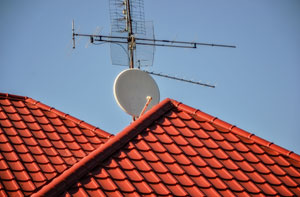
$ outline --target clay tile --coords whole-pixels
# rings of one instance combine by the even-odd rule
[[[248,172],[253,172],[256,170],[246,161],[236,161],[236,163],[243,171]]]
[[[185,191],[187,191],[188,195],[191,196],[205,196],[205,194],[199,190],[198,186],[194,186],[190,187],[184,187]]]
[[[185,146],[179,146],[181,150],[182,150],[184,154],[190,156],[194,156],[199,155],[198,152],[200,149],[202,150],[200,151],[202,151],[204,147],[203,148],[194,148],[189,145]],[[206,152],[207,153],[202,153],[205,154],[210,154]]]
[[[7,116],[6,113],[2,112],[4,111],[0,111],[0,120],[4,120],[9,118]],[[1,107],[0,109],[1,110]]]
[[[159,140],[150,132],[144,132],[141,134],[143,138],[144,139],[148,142],[156,142]]]
[[[56,131],[53,126],[49,124],[45,125],[41,124],[40,126],[41,126],[43,131],[49,132],[53,132]]]
[[[191,129],[197,130],[201,128],[200,126],[195,120],[191,119],[192,120],[184,120],[184,122],[187,126],[188,127]]]
[[[3,120],[1,120],[0,123],[1,126],[4,127],[12,127],[13,126],[11,122],[7,119]]]
[[[253,193],[257,194],[261,192],[261,190],[254,184],[250,181],[246,182],[242,182],[242,180],[240,183],[248,192],[253,194]]]
[[[88,143],[89,143],[89,142],[85,136],[83,135],[79,136],[73,136],[78,143],[85,143],[83,144]],[[71,140],[70,137],[69,139]]]
[[[240,181],[249,181],[249,177],[240,170],[235,170],[237,171],[234,170],[232,171],[231,172],[231,173],[235,179],[239,180]]]
[[[113,191],[114,191],[118,189],[118,188],[110,178],[107,178],[101,181],[98,181],[98,183],[102,186],[100,187],[104,189],[102,190]]]
[[[35,120],[36,119],[38,123],[43,124],[49,124],[50,123],[48,119],[44,116],[35,116]]]
[[[165,117],[164,117],[160,118],[160,119],[156,121],[156,123],[162,126],[169,126],[173,124]]]
[[[153,193],[153,191],[149,186],[148,184],[143,181],[144,182],[132,182],[132,183],[135,187],[139,194],[147,195],[148,193],[148,195],[152,193]]]
[[[272,196],[277,195],[279,194],[267,183],[263,183],[265,184],[257,184],[257,185],[261,190],[264,194],[264,195],[269,196],[274,195]]]
[[[219,148],[218,144],[217,144],[211,139],[203,139],[202,141],[205,145],[206,147],[211,149],[215,149]]]
[[[268,168],[275,174],[279,176],[287,175],[286,174],[286,172],[279,167],[279,166],[275,164],[276,165],[268,165]]]
[[[155,135],[158,140],[162,143],[165,144],[169,144],[173,143],[173,141],[168,135],[164,134],[157,134]]]
[[[159,161],[155,162],[149,162],[149,164],[155,172],[161,173],[165,173],[169,171],[168,170],[165,166],[164,164]]]
[[[217,175],[208,165],[207,167],[201,168],[200,169],[200,170],[205,177],[212,178],[216,178],[217,176]]]
[[[207,188],[211,187],[211,184],[206,180],[208,179],[206,179],[202,176],[197,176],[195,177],[190,177],[196,185],[201,188],[201,191],[203,188]]]
[[[73,122],[67,119],[63,118],[62,120],[64,124],[68,127],[73,127],[71,128],[76,127],[76,124]]]
[[[261,183],[266,183],[266,181],[259,173],[255,172],[245,172],[245,173],[251,180],[252,181],[256,183],[263,184]]]
[[[23,120],[26,122],[31,123],[36,122],[36,120],[32,115],[28,114],[29,115],[25,114],[27,115],[22,115]]]
[[[215,179],[210,179],[210,181],[215,188],[219,190],[217,191],[221,190],[224,190],[228,188],[228,187],[222,180],[218,178],[213,178]]]
[[[210,158],[215,156],[205,147],[201,147],[203,148],[194,148],[201,156],[205,158]],[[187,153],[189,152],[187,151],[183,151]]]
[[[237,136],[230,132],[228,133],[222,133],[222,134],[225,138],[225,139],[231,143],[235,143],[240,142],[240,140]]]
[[[199,125],[200,123],[201,128],[207,131],[213,131],[217,129],[214,127],[213,126],[211,123],[205,122],[201,123],[200,121]]]
[[[134,159],[132,162],[136,167],[139,171],[147,171],[145,172],[152,170],[152,169],[148,164],[148,163],[143,160],[138,161],[134,161]]]
[[[259,148],[261,147],[256,144],[251,144],[253,145],[249,145],[248,148],[252,150],[251,151],[255,154],[264,154],[265,152],[265,151],[261,149],[263,148]]]
[[[126,174],[129,180],[136,182],[138,182],[136,181],[140,182],[144,180],[143,176],[141,176],[141,175],[137,170],[133,169],[134,170],[126,170],[124,171]]]
[[[66,147],[66,145],[61,141],[52,141],[51,143],[53,144],[55,148],[60,149],[65,149]]]
[[[15,171],[13,172],[15,177],[18,181],[22,181],[23,182],[24,181],[29,182],[30,178],[31,179],[28,174],[24,171]],[[22,188],[22,183],[21,186]]]
[[[151,132],[155,133],[156,134],[161,134],[165,133],[165,131],[161,126],[157,125],[154,125],[149,128]]]
[[[266,181],[272,185],[279,185],[283,183],[276,177],[272,174],[271,173],[269,174],[261,174],[261,175]]]
[[[118,162],[121,168],[125,170],[131,170],[135,168],[135,167],[131,162],[131,161],[126,158],[123,159],[119,160],[118,161]]]
[[[287,175],[285,176],[277,176],[286,186],[291,187],[297,187],[298,185],[295,181],[288,176]]]
[[[25,107],[24,103],[22,102],[24,101],[11,101],[11,102],[15,107],[19,107],[20,108]]]
[[[232,191],[241,192],[245,190],[237,181],[233,179],[234,180],[224,180],[224,181],[226,184]]]
[[[188,158],[192,161],[194,165],[200,167],[204,167],[208,165],[200,156],[192,156],[194,157],[190,157]]]
[[[106,171],[110,174],[111,178],[115,179],[116,180],[124,180],[126,179],[126,175],[120,170],[121,169],[117,167],[117,168],[106,169],[108,170]]]
[[[172,163],[174,164],[166,164],[166,166],[169,170],[170,172],[177,175],[181,175],[185,173],[184,172],[182,168],[176,163]]]
[[[55,126],[59,126],[63,125],[63,122],[59,119],[61,118],[57,117],[55,118],[49,118],[50,122]]]
[[[273,186],[274,189],[277,190],[280,196],[293,196],[294,194],[290,192],[288,188],[287,189],[284,185],[280,185],[278,186]]]
[[[85,189],[92,190],[98,189],[100,188],[98,184],[94,179],[95,178],[93,178],[89,176],[87,176],[80,180],[80,182],[84,187]]]
[[[118,181],[116,180],[115,182],[118,186],[121,191],[124,192],[134,192],[135,190],[135,189],[130,182],[126,180],[122,181]]]
[[[232,180],[233,178],[233,176],[224,168],[220,168],[222,169],[214,169],[214,170],[218,175],[221,179],[222,177],[222,180]]]
[[[191,120],[192,118],[189,114],[183,111],[177,111],[176,113],[178,117],[179,117],[184,120]]]
[[[231,144],[226,141],[216,141],[216,142],[223,150],[230,151],[234,150],[234,148]]]
[[[10,143],[4,143],[0,145],[0,150],[4,152],[10,152],[14,151],[14,149],[11,145]]]
[[[20,189],[16,181],[12,180],[7,181],[5,180],[2,181],[1,179],[1,183],[2,183],[4,187],[7,192],[10,191],[16,191]],[[15,194],[16,193],[12,194],[15,195]]]
[[[69,135],[69,130],[63,125],[61,126],[55,126],[56,131],[61,134],[67,134],[68,133]]]
[[[190,165],[191,163],[191,162],[184,154],[181,154],[177,155],[173,155],[174,159],[178,162],[177,163],[184,165]]]
[[[212,149],[210,150],[213,155],[214,155],[219,159],[228,159],[229,157],[222,149],[218,148],[219,149]]]
[[[18,155],[23,163],[28,162],[33,162],[34,160],[32,156],[30,155],[32,154],[26,153],[25,154],[19,153]]]
[[[160,183],[161,181],[161,179],[152,171],[145,172],[147,171],[143,172],[140,172],[141,174],[147,182],[152,183]]]
[[[181,154],[182,152],[182,150],[175,144],[164,144],[164,146],[168,151],[169,153],[174,154]]]
[[[28,126],[30,130],[35,131],[41,130],[43,128],[40,127],[38,123],[34,122],[32,123],[27,123],[27,127]]]
[[[5,160],[14,162],[19,160],[19,159],[15,152],[1,152],[1,153],[5,159]]]
[[[221,133],[216,131],[212,131],[208,133],[211,137],[213,139],[217,141],[222,141],[226,139],[220,134]]]
[[[146,144],[144,140],[139,140],[141,141],[137,141],[135,144],[135,146],[136,146],[138,150],[143,151],[149,151],[151,149],[148,145],[147,142]]]
[[[7,163],[11,170],[12,169],[14,171],[21,171],[25,170],[23,164],[19,161],[7,161]]]
[[[257,157],[265,164],[272,165],[276,163],[266,154],[258,155],[257,153]]]
[[[188,196],[187,192],[179,185],[167,185],[168,189],[174,194],[172,195],[179,196]]]
[[[184,171],[190,176],[198,176],[202,174],[194,165],[188,165],[186,166],[181,166]]]
[[[177,161],[175,160],[174,159],[168,152],[165,153],[156,153],[156,154],[160,159],[160,160],[164,162],[162,163],[174,163]]]
[[[287,168],[282,168],[292,177],[299,178],[300,176],[299,170],[298,172],[294,167],[291,166]]]
[[[19,114],[16,113],[12,114],[8,114],[10,113],[7,114],[10,120],[15,121],[21,121],[22,119]]]
[[[141,153],[147,162],[148,161],[155,162],[160,160],[151,150],[149,151],[141,151]]]
[[[202,144],[196,137],[190,138],[185,138],[180,135],[176,136],[171,136],[174,142],[178,145],[182,145],[182,146],[187,145],[190,143],[187,141],[192,141],[192,143],[197,145],[198,146]],[[200,144],[198,143],[199,141],[200,143]]]
[[[12,106],[2,106],[2,108],[3,108],[5,112],[10,113],[16,113],[17,112],[15,108]]]
[[[0,159],[0,171],[9,169],[9,167],[3,158],[1,161]],[[1,176],[0,175],[0,177],[1,177]]]
[[[165,195],[163,196],[171,194],[170,193],[170,192],[162,183],[158,183],[156,184],[149,184],[152,188],[154,190],[155,194],[159,196],[160,195]]]
[[[56,171],[52,165],[48,163],[49,164],[39,164],[39,166],[44,173],[55,173]]]
[[[26,124],[22,121],[12,121],[12,122],[15,127],[15,128],[20,129],[27,129],[27,126],[28,125],[28,127],[30,123],[26,123],[28,124],[26,126]]]
[[[260,163],[253,163],[251,164],[255,170],[263,174],[267,174],[271,172],[264,164]]]
[[[163,153],[167,151],[165,147],[160,143],[159,142],[151,143],[150,142],[148,143],[151,148],[154,152]]]
[[[48,148],[43,148],[44,151],[47,155],[52,156],[57,156],[58,154],[58,153],[54,148],[50,147]]]
[[[13,180],[15,177],[14,176],[10,170],[6,170],[4,171],[0,171],[1,182],[3,180]]]
[[[44,155],[33,155],[33,156],[35,159],[37,163],[46,164],[50,162],[48,158]]]
[[[183,135],[183,136],[188,138],[189,137],[194,137],[196,132],[196,135],[198,131],[199,131],[201,130],[196,130],[195,133],[190,129],[188,127],[180,128],[179,127],[177,128],[181,135]]]
[[[176,136],[182,134],[172,125],[170,126],[163,127],[163,128],[167,133],[168,135],[172,136]]]
[[[134,160],[139,160],[143,159],[142,155],[136,150],[135,149],[131,149],[131,150],[126,151],[126,153],[129,157],[130,158]]]
[[[233,170],[238,170],[239,168],[233,161],[228,159],[229,160],[220,160],[220,162],[224,165],[226,169]]]
[[[30,181],[25,181],[27,182],[23,182],[19,185],[21,186],[23,191],[28,192],[30,192],[31,195],[32,193],[36,188],[34,184]]]
[[[232,160],[237,161],[244,161],[245,160],[244,157],[242,157],[240,153],[239,153],[235,150],[231,151],[226,151],[227,155],[229,155]]]
[[[29,151],[25,145],[21,144],[17,145],[19,144],[15,144],[14,147],[15,149],[18,153],[19,156],[19,153],[28,153]]]
[[[242,153],[245,153],[250,152],[250,151],[247,146],[246,147],[243,143],[239,142],[236,142],[238,143],[232,143],[232,144],[235,148],[236,150]]]

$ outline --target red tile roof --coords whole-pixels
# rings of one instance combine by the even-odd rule
[[[52,195],[97,196],[149,195],[158,196],[174,195],[179,196],[235,196],[239,195],[246,196],[259,195],[300,196],[300,156],[274,144],[207,114],[173,100],[167,99],[154,107],[139,119],[84,158],[36,192],[34,196]],[[15,188],[11,184],[9,190]]]
[[[19,96],[0,93],[0,196],[16,196],[29,195],[39,190],[83,158],[95,150],[109,139],[112,135],[102,130],[73,117],[41,103],[30,98]]]

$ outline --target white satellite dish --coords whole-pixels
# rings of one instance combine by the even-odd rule
[[[134,117],[139,117],[139,116],[145,107],[147,102],[147,98],[151,97],[152,99],[147,107],[146,111],[150,109],[155,105],[159,103],[160,95],[158,87],[156,83],[152,77],[148,74],[138,69],[128,69],[123,71],[119,74],[115,80],[114,85],[114,95],[116,100],[118,104],[125,112]]]

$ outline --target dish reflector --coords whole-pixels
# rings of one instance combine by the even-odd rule
[[[128,69],[123,71],[119,74],[115,80],[114,85],[114,95],[117,102],[120,107],[127,113],[132,116],[138,117],[142,111],[147,101],[148,96],[152,97],[152,100],[147,108],[146,112],[154,106],[154,105],[158,104],[160,99],[160,95],[158,87],[156,83],[152,77],[148,74],[140,70],[136,69]]]

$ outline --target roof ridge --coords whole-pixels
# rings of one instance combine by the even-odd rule
[[[0,91],[0,98],[8,99],[17,100],[25,100],[29,97],[23,96],[22,96],[6,93],[1,93]]]
[[[248,139],[250,139],[257,143],[261,145],[269,148],[277,152],[293,159],[300,162],[300,155],[282,147],[275,144],[274,143],[257,136],[255,134],[251,133],[239,128],[236,126],[228,123],[218,118],[194,108],[193,108],[175,100],[171,99],[169,100],[179,109],[200,117],[207,120],[209,122],[228,130],[232,132],[237,135],[239,135]]]
[[[102,136],[106,138],[109,138],[114,135],[103,130],[98,127],[96,127],[82,120],[76,118],[70,115],[58,110],[43,103],[34,99],[27,97],[26,96],[25,102],[30,103],[38,107],[54,113],[59,116],[71,121],[78,125],[83,127]]]
[[[170,99],[167,98],[155,106],[147,112],[137,120],[133,122],[122,131],[112,138],[111,138],[103,145],[99,147],[87,156],[65,171],[59,176],[55,178],[49,183],[31,196],[39,196],[54,195],[64,190],[68,187],[73,184],[73,182],[85,175],[90,170],[117,150],[123,146],[131,139],[134,137],[155,120],[171,108],[174,107]]]

